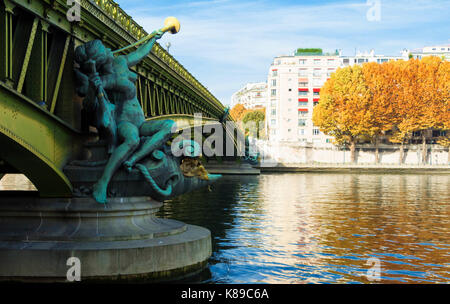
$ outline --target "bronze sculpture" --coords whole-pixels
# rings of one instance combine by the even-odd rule
[[[100,179],[93,185],[92,194],[96,201],[100,203],[107,203],[107,188],[114,174],[122,165],[130,172],[137,163],[148,156],[161,160],[164,156],[159,153],[153,153],[157,151],[170,155],[170,151],[166,149],[161,149],[172,136],[172,129],[175,123],[171,120],[153,121],[147,121],[137,98],[135,83],[137,75],[128,68],[137,64],[148,55],[157,39],[161,38],[165,31],[177,32],[180,28],[177,19],[166,21],[167,26],[132,45],[136,45],[148,40],[133,52],[115,57],[113,52],[104,46],[100,40],[91,41],[76,48],[75,53],[75,60],[79,66],[75,70],[77,81],[77,94],[85,97],[83,105],[89,112],[94,113],[92,123],[99,130],[100,138],[106,140],[107,144],[109,157]],[[164,192],[151,177],[145,165],[139,164],[137,168],[158,193],[153,195],[163,198],[174,194],[172,193]],[[170,184],[176,182],[185,182],[180,178],[171,181],[172,172],[165,181],[162,181],[164,187],[174,188]],[[219,176],[212,176],[210,182]],[[177,170],[172,165],[172,170]],[[118,51],[125,50],[129,46]]]

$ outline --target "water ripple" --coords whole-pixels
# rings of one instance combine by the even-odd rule
[[[378,258],[381,270],[381,283],[448,283],[450,279],[450,175],[337,174],[270,174],[258,176],[235,176],[225,177],[214,186],[212,192],[201,190],[179,197],[165,204],[159,215],[210,228],[213,238],[213,254],[209,262],[208,275],[197,280],[204,282],[228,283],[374,283],[368,272],[371,265],[367,263],[369,258]]]

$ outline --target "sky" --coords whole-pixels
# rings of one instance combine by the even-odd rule
[[[114,0],[139,24],[148,32],[161,28],[166,17],[175,16],[180,21],[181,31],[175,35],[165,34],[159,42],[165,48],[170,41],[170,53],[215,96],[226,106],[230,103],[231,95],[247,83],[266,81],[269,68],[275,56],[292,55],[296,48],[321,48],[326,52],[333,52],[337,49],[342,49],[344,55],[355,55],[355,50],[366,51],[374,49],[376,54],[397,55],[404,49],[412,49],[441,44],[450,44],[450,0],[429,1],[401,0],[390,1],[384,0],[315,1],[283,0],[202,0],[190,1],[168,0]]]

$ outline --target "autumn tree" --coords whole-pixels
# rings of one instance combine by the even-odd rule
[[[368,110],[369,106],[370,96],[369,92],[365,83],[364,74],[361,66],[356,65],[339,69],[334,73],[321,89],[321,96],[319,104],[314,108],[313,115],[313,123],[320,128],[321,131],[328,135],[333,136],[337,144],[350,144],[351,158],[352,162],[356,162],[356,144],[358,140],[370,134],[371,130],[371,114]]]
[[[324,133],[335,137],[335,142],[339,144],[349,143],[352,154],[352,161],[355,161],[354,151],[357,140],[363,138],[371,138],[375,146],[376,162],[380,162],[378,148],[379,137],[389,130],[394,131],[389,141],[400,144],[400,164],[404,160],[404,145],[411,137],[413,132],[420,131],[422,136],[422,163],[426,163],[428,150],[426,144],[426,130],[450,130],[450,116],[450,73],[449,62],[444,61],[437,57],[426,57],[421,60],[413,59],[406,61],[392,61],[381,64],[373,63],[338,69],[325,84],[321,91],[321,97],[319,105],[314,108],[313,121]],[[447,131],[447,137],[440,137],[439,144],[450,147]]]
[[[396,101],[398,100],[399,75],[400,71],[398,62],[390,61],[382,64],[372,63],[368,63],[363,66],[364,81],[368,91],[368,105],[366,117],[370,126],[367,133],[368,137],[372,139],[375,147],[375,162],[379,164],[379,138],[387,131],[392,130],[395,125],[399,123],[400,119],[398,114]]]
[[[449,95],[448,80],[448,62],[444,62],[439,57],[426,57],[421,60],[415,59],[411,59],[406,62],[398,62],[399,74],[397,93],[398,95],[394,101],[396,105],[397,116],[399,120],[394,126],[395,134],[390,140],[401,144],[400,163],[402,163],[403,155],[403,144],[412,137],[413,132],[420,131],[422,138],[422,164],[426,163],[428,151],[426,144],[426,131],[430,129],[444,129],[448,128],[449,113],[450,109],[448,103]]]
[[[243,115],[246,111],[246,108],[241,104],[237,104],[231,109],[230,113],[231,117],[236,121],[238,121],[242,120],[243,116]]]
[[[437,91],[440,96],[435,101],[433,104],[433,114],[436,119],[438,123],[437,127],[444,131],[445,131],[445,136],[440,136],[437,141],[442,147],[447,147],[448,159],[447,161],[450,165],[450,61],[442,61],[437,72]],[[437,100],[441,100],[441,102],[436,102]]]

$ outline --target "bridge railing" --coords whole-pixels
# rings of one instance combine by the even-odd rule
[[[132,43],[145,36],[148,33],[114,2],[110,0],[80,0],[81,10],[81,22],[69,22],[65,16],[69,8],[65,0],[40,0],[36,1],[18,0],[0,0],[0,80],[16,91],[48,109],[49,113],[58,116],[76,129],[80,129],[79,113],[81,109],[81,99],[74,95],[73,62],[73,52],[76,46],[93,39],[101,39],[110,49],[116,49]],[[135,72],[139,75],[137,85],[138,98],[147,116],[174,114],[188,114],[201,113],[206,117],[219,119],[225,108],[210,92],[169,53],[156,43],[150,55],[135,68]]]

